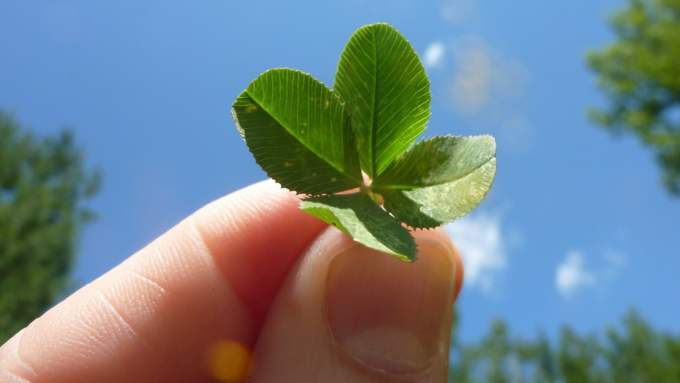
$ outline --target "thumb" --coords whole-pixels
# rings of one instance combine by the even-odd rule
[[[330,228],[316,239],[291,270],[270,309],[255,349],[251,374],[252,382],[300,382],[304,381],[333,382],[367,382],[401,380],[410,381],[445,382],[447,376],[448,352],[455,281],[457,252],[443,230],[416,232],[419,260],[411,264],[352,242],[348,236],[334,228]]]

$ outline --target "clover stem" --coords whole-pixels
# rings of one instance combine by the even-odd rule
[[[360,192],[367,194],[377,205],[381,206],[383,203],[383,199],[381,195],[372,192],[371,184],[371,180],[366,177],[365,178],[365,182],[360,185]]]
[[[372,193],[371,188],[370,181],[368,181],[368,184],[364,183],[361,184],[359,188],[360,188],[360,191],[369,195],[369,197]]]

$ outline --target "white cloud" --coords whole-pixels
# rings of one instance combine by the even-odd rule
[[[482,107],[489,102],[493,70],[490,57],[485,50],[474,48],[460,53],[456,56],[456,71],[451,89],[454,108],[464,114],[474,114],[480,111]]]
[[[609,249],[605,249],[602,254],[602,258],[605,264],[603,271],[601,273],[604,278],[609,282],[614,281],[618,276],[620,272],[627,264],[627,259],[625,255],[621,252]]]
[[[445,21],[455,24],[461,24],[470,21],[474,15],[476,7],[476,0],[446,0],[442,9],[442,16]]]
[[[567,253],[564,261],[557,267],[555,283],[557,289],[564,298],[570,299],[578,289],[596,285],[597,279],[594,272],[586,270],[583,256],[578,250],[572,250]]]
[[[482,212],[469,215],[451,224],[445,226],[446,230],[460,250],[465,266],[465,284],[474,287],[478,287],[487,293],[491,290],[497,277],[507,266],[506,240],[502,233],[501,226],[501,220],[499,215],[490,215]]]
[[[456,41],[453,48],[455,71],[450,88],[454,109],[463,114],[471,115],[478,114],[487,107],[494,104],[501,105],[510,101],[521,100],[524,96],[526,87],[529,81],[529,72],[521,63],[504,57],[489,46],[480,35],[470,34]]]
[[[595,266],[586,267],[584,254],[577,250],[572,250],[567,253],[564,260],[556,269],[555,285],[559,293],[566,299],[571,299],[578,290],[595,289],[603,296],[616,280],[622,270],[627,264],[627,258],[625,254],[621,252],[609,249],[605,249],[600,253],[600,257],[589,258],[596,263]]]
[[[425,55],[423,62],[424,66],[427,68],[435,67],[439,65],[444,55],[445,49],[444,45],[440,42],[433,42],[428,46],[426,50]]]
[[[607,262],[610,267],[614,269],[619,269],[623,267],[627,264],[627,260],[625,254],[610,249],[606,249],[602,255],[603,259]]]

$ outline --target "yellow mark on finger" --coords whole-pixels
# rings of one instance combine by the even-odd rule
[[[207,354],[208,364],[212,377],[223,382],[242,382],[247,378],[250,371],[251,361],[251,354],[248,348],[238,342],[230,341],[219,341],[208,347]]]

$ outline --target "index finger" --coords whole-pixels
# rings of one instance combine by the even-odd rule
[[[0,348],[0,377],[33,382],[152,381],[198,381],[210,379],[205,372],[205,351],[217,341],[228,340],[250,347],[255,342],[263,319],[283,279],[296,259],[325,226],[323,222],[297,209],[299,198],[269,180],[235,192],[201,209],[114,269],[80,290],[46,313]]]

